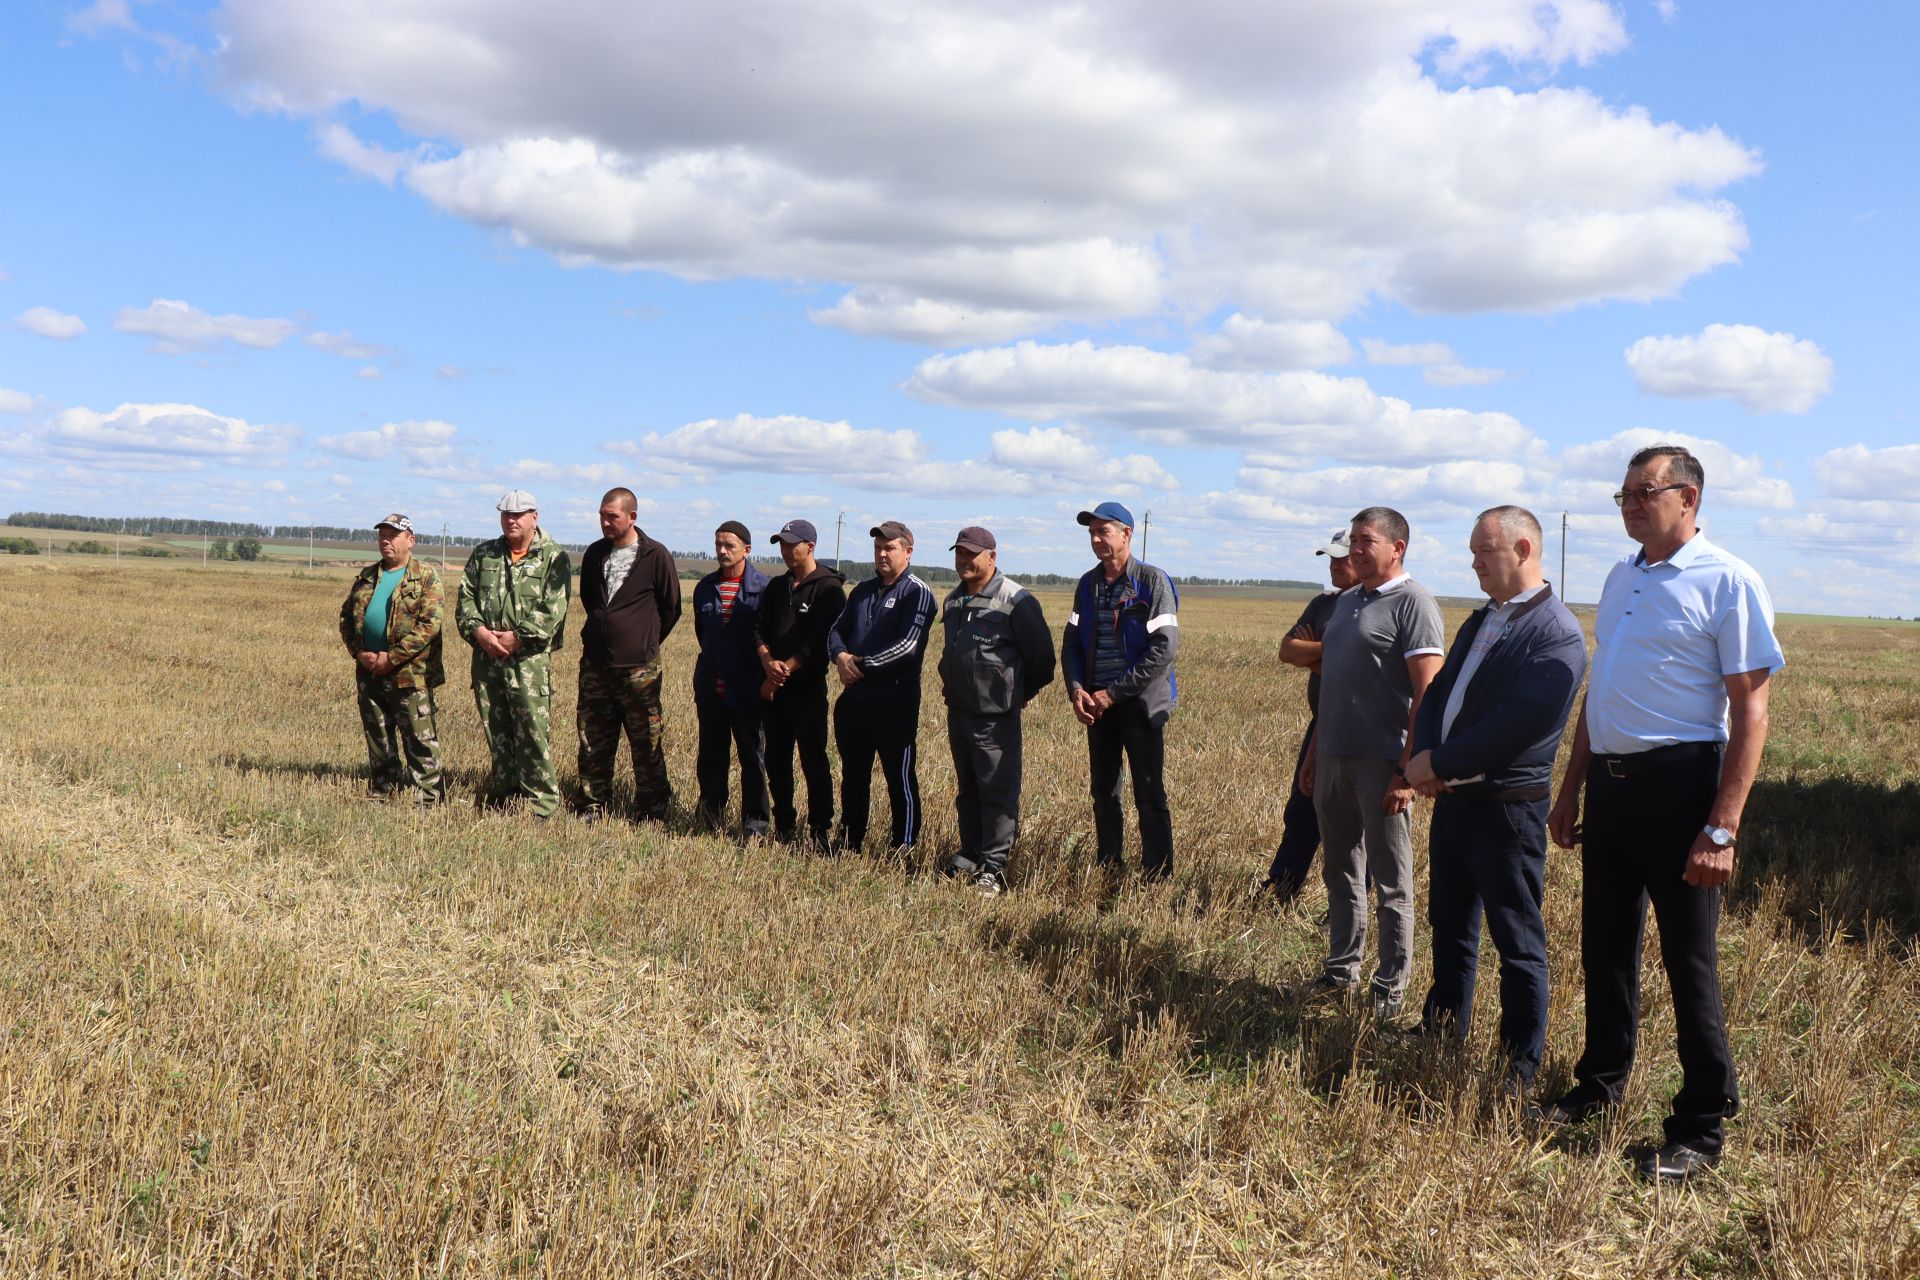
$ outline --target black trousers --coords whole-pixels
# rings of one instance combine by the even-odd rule
[[[1575,1102],[1617,1102],[1634,1059],[1639,1013],[1640,962],[1646,908],[1651,901],[1674,1005],[1682,1083],[1664,1127],[1668,1140],[1716,1153],[1724,1140],[1724,1119],[1738,1111],[1737,1084],[1726,1031],[1717,960],[1717,928],[1722,902],[1722,890],[1694,888],[1682,880],[1691,844],[1704,825],[1719,781],[1720,753],[1710,752],[1616,778],[1602,759],[1589,768],[1585,799],[1583,850],[1582,952],[1586,1003],[1586,1043],[1576,1073]]]
[[[723,821],[729,795],[733,758],[737,756],[741,781],[741,824],[748,835],[767,835],[770,825],[770,816],[762,703],[733,708],[720,701],[697,700],[698,736],[696,771],[699,793],[698,810],[702,822],[716,827]]]
[[[1304,765],[1306,748],[1312,737],[1317,721],[1310,721],[1296,756],[1289,797],[1283,813],[1283,834],[1270,865],[1266,881],[1283,901],[1296,896],[1308,877],[1320,840],[1317,812],[1312,797],[1301,788],[1301,771]]]
[[[1430,838],[1429,920],[1432,931],[1433,978],[1423,1008],[1422,1025],[1434,1030],[1447,1025],[1464,1040],[1470,1028],[1483,912],[1499,956],[1500,1044],[1514,1076],[1530,1082],[1543,1057],[1549,994],[1547,939],[1542,913],[1548,800],[1504,800],[1481,796],[1443,794],[1435,801]]]
[[[1023,765],[1021,711],[1017,710],[999,715],[983,715],[948,709],[948,736],[956,777],[955,809],[960,841],[958,854],[963,872],[969,866],[1004,877],[1007,861],[1018,834]]]
[[[797,748],[807,791],[807,829],[823,846],[831,829],[834,811],[827,727],[827,698],[824,681],[802,685],[788,684],[763,706],[767,786],[771,794],[773,823],[776,836],[786,841],[798,834],[793,759]]]
[[[1155,879],[1172,874],[1173,834],[1164,776],[1164,722],[1153,724],[1140,700],[1132,698],[1111,705],[1087,731],[1090,777],[1097,842],[1097,862],[1116,867],[1124,864],[1124,821],[1121,803],[1121,771],[1123,754],[1132,779],[1132,789],[1141,835],[1143,871]]]
[[[840,846],[855,852],[864,844],[868,828],[872,767],[877,757],[886,781],[891,811],[891,848],[913,847],[921,824],[921,797],[917,774],[916,750],[920,692],[916,688],[882,696],[850,697],[843,694],[834,708],[834,736],[842,767]]]

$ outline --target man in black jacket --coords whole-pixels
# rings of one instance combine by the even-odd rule
[[[627,488],[614,488],[603,497],[598,516],[604,537],[586,549],[581,569],[580,598],[586,610],[577,712],[582,816],[591,821],[606,816],[622,729],[630,743],[635,777],[635,811],[640,818],[663,821],[671,808],[672,792],[664,754],[661,645],[681,616],[681,598],[677,569],[669,551],[637,528],[637,497]]]
[[[1543,1053],[1548,1004],[1547,940],[1541,911],[1552,765],[1587,662],[1582,630],[1542,576],[1540,523],[1529,511],[1505,505],[1481,514],[1470,537],[1474,571],[1491,600],[1464,622],[1419,708],[1406,777],[1418,792],[1436,799],[1430,835],[1429,921],[1432,927],[1433,979],[1422,1014],[1422,1030],[1466,1035],[1472,1010],[1482,911],[1499,955],[1501,1010],[1500,1040],[1510,1089],[1523,1090],[1536,1073]]]
[[[844,576],[816,562],[817,531],[811,521],[789,520],[775,537],[788,572],[770,580],[764,591],[755,625],[757,654],[764,677],[759,696],[765,701],[766,774],[772,801],[775,838],[791,843],[797,836],[793,758],[797,748],[807,789],[809,840],[820,849],[827,845],[834,813],[831,770],[827,749],[827,634],[845,604]]]
[[[1022,709],[1054,679],[1055,661],[1050,633],[1038,599],[997,569],[997,542],[991,531],[974,525],[961,530],[952,548],[960,581],[942,605],[945,642],[939,668],[948,715],[948,736],[956,774],[956,810],[961,849],[943,867],[947,874],[966,879],[983,895],[994,896],[1004,892],[1006,863],[1017,835],[1022,779]]]

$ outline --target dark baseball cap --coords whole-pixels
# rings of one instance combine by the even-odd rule
[[[811,522],[804,519],[795,519],[787,522],[770,541],[791,545],[803,542],[818,543],[818,536],[815,527]]]
[[[997,551],[997,543],[995,537],[989,530],[979,526],[968,526],[960,530],[954,544],[949,550],[963,548],[976,553],[987,551]]]
[[[1100,504],[1092,510],[1080,512],[1077,517],[1078,524],[1088,526],[1095,520],[1116,522],[1124,525],[1131,530],[1135,527],[1135,521],[1131,512],[1123,505],[1115,501],[1108,501]]]
[[[912,532],[905,524],[895,520],[888,520],[870,528],[870,536],[876,539],[887,540],[899,540],[911,544],[914,540]]]

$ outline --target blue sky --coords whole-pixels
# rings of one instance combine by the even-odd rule
[[[1679,438],[1707,459],[1706,527],[1763,572],[1783,609],[1920,614],[1920,428],[1908,395],[1905,311],[1915,271],[1912,48],[1920,26],[1911,8],[1512,0],[1324,5],[953,3],[911,18],[867,0],[722,1],[678,13],[594,0],[228,0],[9,5],[0,33],[0,503],[18,508],[362,525],[398,506],[428,527],[485,532],[503,488],[532,488],[558,536],[586,540],[600,492],[625,483],[643,495],[643,526],[676,547],[697,548],[729,517],[764,535],[787,517],[907,520],[934,561],[962,523],[995,527],[1009,571],[1075,569],[1089,559],[1072,513],[1112,495],[1154,513],[1148,552],[1177,575],[1310,576],[1315,540],[1373,501],[1400,507],[1415,525],[1410,567],[1440,590],[1470,591],[1464,544],[1473,513],[1502,500],[1569,517],[1568,594],[1587,599],[1626,544],[1608,496],[1638,443]]]

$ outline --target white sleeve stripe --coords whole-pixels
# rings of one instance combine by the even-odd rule
[[[1408,659],[1419,656],[1428,655],[1440,655],[1444,653],[1444,649],[1437,647],[1427,647],[1407,650],[1403,656]]]
[[[1168,627],[1177,628],[1178,624],[1177,615],[1173,613],[1165,613],[1154,617],[1147,622],[1146,629],[1150,634]]]
[[[1077,626],[1080,624],[1080,616],[1076,610],[1069,613],[1068,621],[1068,625]]]

